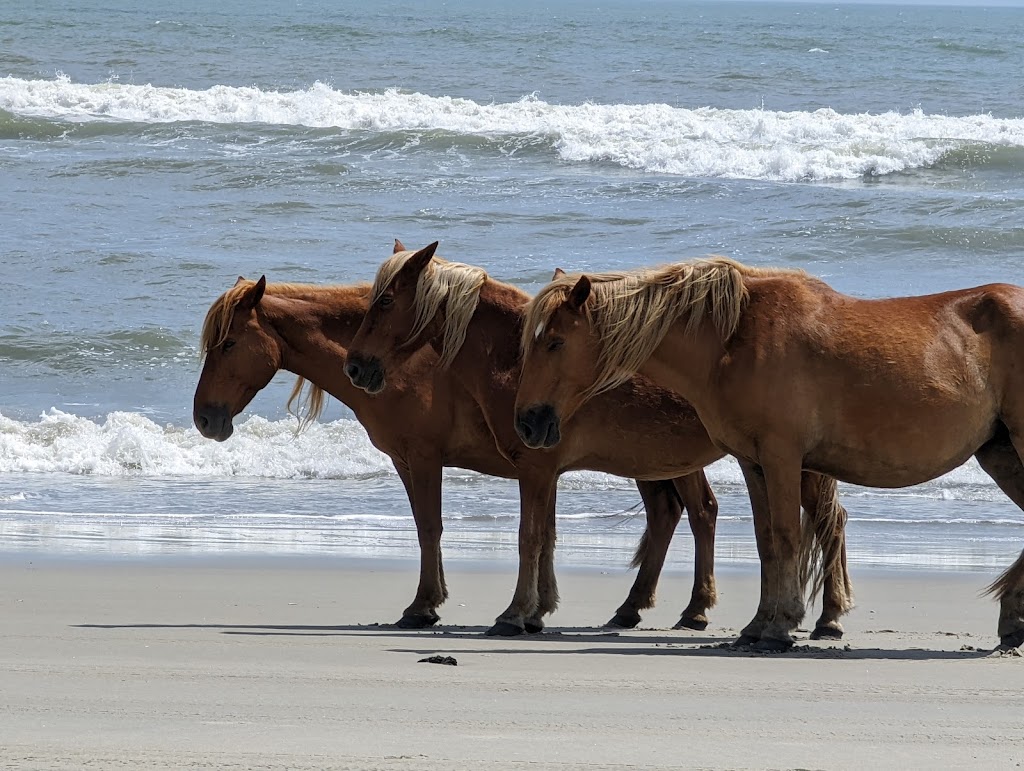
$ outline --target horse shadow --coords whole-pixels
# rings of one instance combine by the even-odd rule
[[[676,641],[665,644],[657,644],[653,647],[622,646],[616,647],[558,649],[516,648],[489,648],[485,650],[447,650],[443,652],[470,656],[478,653],[515,655],[520,654],[544,655],[549,654],[660,656],[691,658],[772,658],[849,661],[898,661],[973,660],[999,656],[996,651],[975,649],[958,651],[919,648],[895,649],[839,647],[835,646],[822,647],[798,644],[786,652],[758,652],[747,646],[736,646],[730,643],[688,645],[689,641]],[[421,656],[437,654],[440,648],[390,648],[388,652]],[[627,637],[626,642],[636,641]]]
[[[973,660],[997,655],[996,651],[969,647],[959,650],[920,648],[889,649],[873,647],[860,648],[840,642],[823,642],[809,644],[801,640],[790,650],[783,652],[761,652],[746,646],[734,646],[735,632],[731,630],[709,633],[649,628],[619,630],[602,627],[554,626],[538,633],[521,635],[513,638],[486,636],[487,626],[444,625],[421,629],[405,629],[393,624],[310,625],[198,623],[172,624],[145,623],[101,624],[84,623],[71,626],[81,629],[105,630],[186,629],[212,630],[224,635],[308,637],[361,637],[374,636],[436,642],[439,646],[427,647],[389,648],[387,652],[428,656],[442,650],[446,641],[491,641],[496,646],[479,649],[452,649],[445,652],[465,654],[548,655],[553,654],[674,656],[696,658],[766,658],[779,657],[793,659],[882,661]],[[524,643],[521,647],[507,643]]]
[[[518,635],[514,637],[486,636],[489,626],[439,625],[422,629],[409,629],[386,623],[327,625],[192,623],[176,624],[148,623],[99,624],[73,624],[71,628],[101,630],[156,629],[186,629],[213,630],[225,635],[317,637],[338,636],[386,636],[390,638],[472,640],[484,639],[497,641],[510,640],[578,643],[582,640],[599,640],[610,643],[625,642],[653,644],[686,643],[715,643],[729,638],[725,636],[709,636],[683,631],[673,634],[670,630],[647,628],[628,630],[599,627],[552,627],[538,633]]]

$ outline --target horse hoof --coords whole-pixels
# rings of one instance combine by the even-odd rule
[[[535,619],[527,619],[524,623],[525,631],[530,634],[536,634],[542,632],[545,627],[544,623],[542,620],[534,618]]]
[[[841,640],[843,637],[843,630],[825,626],[818,626],[809,634],[809,639],[814,640]]]
[[[436,624],[439,620],[439,616],[435,613],[429,614],[405,614],[396,624],[397,627],[403,629],[421,629],[428,628]]]
[[[511,637],[523,635],[526,630],[522,627],[516,625],[505,621],[499,621],[486,631],[487,636]]]
[[[1024,629],[1009,634],[1001,636],[999,650],[1008,651],[1020,647],[1024,642]]]
[[[733,647],[749,647],[759,642],[761,638],[750,635],[742,635],[732,643]]]
[[[605,627],[624,629],[633,629],[640,623],[641,619],[639,615],[629,616],[619,613],[617,613],[614,617],[605,624]]]
[[[763,638],[756,642],[751,646],[755,651],[765,653],[780,653],[788,651],[792,648],[794,643],[791,641],[768,638]]]
[[[674,625],[673,629],[689,629],[699,631],[705,631],[709,622],[705,619],[701,619],[690,617],[681,617],[678,622]]]

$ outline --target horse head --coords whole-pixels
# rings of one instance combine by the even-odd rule
[[[515,406],[515,429],[525,444],[531,448],[552,447],[561,440],[561,423],[570,418],[586,400],[599,371],[599,351],[591,326],[587,305],[591,292],[591,281],[585,274],[574,279],[557,269],[553,280],[527,307],[522,343],[523,365]]]
[[[417,298],[421,279],[431,263],[439,243],[435,242],[417,251],[403,250],[401,242],[396,241],[394,255],[380,267],[372,289],[370,306],[349,348],[345,366],[345,371],[353,385],[372,394],[380,393],[386,385],[386,371],[402,364],[429,339],[433,326],[433,319],[423,319]]]
[[[204,437],[222,441],[230,437],[233,431],[232,420],[273,377],[281,365],[281,352],[274,335],[264,327],[259,309],[266,287],[265,276],[253,282],[240,277],[235,285],[214,302],[207,314],[202,334],[203,369],[195,392],[193,417],[195,425]]]

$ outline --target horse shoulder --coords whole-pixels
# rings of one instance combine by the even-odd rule
[[[835,322],[837,306],[845,304],[849,298],[836,292],[822,282],[804,276],[782,274],[761,279],[748,286],[748,300],[735,334],[726,344],[722,364],[732,372],[755,366],[759,362],[771,361],[777,364],[781,358],[796,355],[802,356],[807,349],[819,354],[831,326]]]

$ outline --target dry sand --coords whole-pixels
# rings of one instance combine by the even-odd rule
[[[1024,763],[1024,660],[978,651],[995,643],[996,606],[977,595],[990,575],[854,572],[859,597],[843,643],[805,643],[786,655],[752,655],[708,646],[729,640],[754,611],[756,582],[749,572],[720,575],[721,602],[706,633],[669,630],[687,595],[689,576],[665,576],[658,608],[648,612],[642,630],[606,635],[598,627],[625,596],[633,574],[562,571],[562,607],[551,621],[559,632],[512,640],[487,638],[481,633],[510,598],[514,565],[502,561],[488,571],[455,563],[448,566],[451,598],[442,610],[444,628],[414,633],[373,624],[396,619],[415,588],[415,566],[345,560],[225,559],[95,562],[7,556],[0,565],[0,768],[123,769],[639,769],[666,768],[1011,768]],[[418,662],[431,654],[455,656],[458,667]]]

